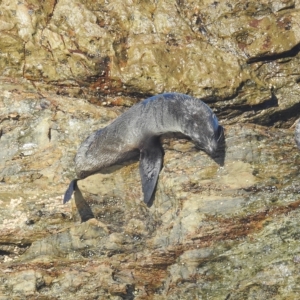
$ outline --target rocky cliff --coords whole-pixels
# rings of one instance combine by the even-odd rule
[[[295,144],[293,124],[300,115],[299,86],[300,0],[255,1],[101,1],[81,0],[25,1],[5,0],[0,3],[0,205],[0,299],[272,299],[298,299],[300,292],[299,265],[300,261],[299,232],[300,202],[299,169],[300,153]],[[203,152],[199,152],[190,141],[167,136],[162,138],[165,154],[153,206],[147,207],[143,202],[137,161],[132,161],[105,174],[94,175],[79,183],[80,191],[70,205],[62,205],[62,196],[70,180],[75,177],[73,159],[79,145],[91,132],[108,124],[130,106],[147,97],[165,91],[182,92],[201,98],[213,108],[226,132],[226,151],[225,166],[221,168]]]

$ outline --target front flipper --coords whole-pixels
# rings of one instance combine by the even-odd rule
[[[77,180],[79,179],[73,179],[70,183],[68,188],[65,193],[63,201],[63,205],[64,204],[70,200],[74,191],[76,190],[77,186]]]
[[[148,205],[155,190],[158,178],[162,165],[163,157],[164,153],[160,143],[159,138],[152,138],[142,150],[141,148],[140,157],[140,163],[139,167],[142,185],[142,189],[144,196],[144,202]]]

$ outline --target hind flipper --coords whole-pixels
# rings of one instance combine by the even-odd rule
[[[70,200],[74,191],[76,190],[77,186],[77,180],[79,179],[74,179],[70,182],[69,186],[64,195],[63,204],[64,204]]]
[[[159,138],[155,138],[148,142],[146,147],[142,148],[140,154],[140,163],[139,167],[142,185],[142,189],[144,196],[144,203],[149,204],[155,190],[159,174],[162,167],[163,157],[164,153],[160,143]]]

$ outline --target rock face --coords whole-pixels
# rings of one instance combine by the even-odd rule
[[[1,68],[0,107],[0,299],[292,299],[299,298],[299,267],[300,259],[299,236],[299,171],[300,153],[294,141],[294,127],[290,128],[299,116],[299,81],[300,1],[294,1],[179,1],[12,1],[1,1],[0,40],[0,64]],[[175,138],[171,135],[162,137],[165,154],[154,203],[149,209],[143,202],[137,161],[131,161],[104,174],[97,174],[79,182],[79,188],[70,205],[62,205],[62,196],[74,174],[73,159],[79,145],[91,132],[108,124],[131,105],[143,98],[164,91],[177,91],[203,98],[215,111],[226,131],[226,151],[225,166],[221,168],[203,152],[197,150],[190,141]]]
[[[131,104],[135,99],[125,99],[119,95],[141,97],[166,91],[176,91],[204,97],[232,124],[240,120],[269,125],[284,126],[283,122],[296,117],[296,112],[299,108],[299,58],[300,28],[298,23],[300,2],[296,0],[237,1],[180,1],[170,0],[161,2],[153,1],[122,1],[66,0],[42,2],[41,1],[1,1],[0,8],[2,18],[0,24],[0,64],[3,76],[26,78],[34,84],[36,91],[50,90],[62,95],[83,97],[95,103]]]

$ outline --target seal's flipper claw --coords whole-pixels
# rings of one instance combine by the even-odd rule
[[[150,141],[145,148],[142,149],[140,155],[140,163],[139,167],[142,185],[142,188],[144,196],[144,203],[149,204],[155,189],[160,171],[162,166],[163,157],[164,153],[158,138],[155,138]]]
[[[75,190],[77,186],[77,179],[75,179],[71,181],[68,188],[65,193],[63,201],[63,205],[64,204],[70,200],[72,196],[72,195]]]

